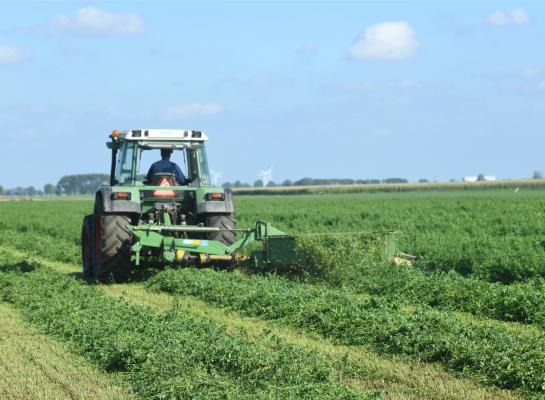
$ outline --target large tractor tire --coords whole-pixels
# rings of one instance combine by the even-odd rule
[[[218,227],[222,229],[236,229],[236,222],[235,218],[233,214],[219,214],[215,215],[209,215],[205,217],[205,227]],[[236,240],[236,232],[232,231],[219,231],[217,232],[209,232],[207,235],[208,240],[216,240],[221,242],[227,245],[233,244]]]
[[[129,278],[131,271],[131,257],[132,233],[126,228],[130,223],[129,216],[121,215],[96,213],[94,217],[94,249],[93,276],[96,281],[103,282],[124,282]]]
[[[81,254],[82,260],[83,274],[86,279],[93,279],[93,257],[92,253],[93,227],[92,225],[93,221],[93,215],[86,215],[83,220],[81,236],[81,248],[82,252]]]

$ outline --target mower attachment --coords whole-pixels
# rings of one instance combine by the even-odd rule
[[[289,235],[263,221],[256,221],[255,226],[249,229],[222,229],[218,227],[171,225],[153,225],[145,224],[128,227],[136,239],[136,243],[132,245],[133,260],[138,266],[142,254],[151,253],[159,256],[163,261],[188,265],[201,265],[219,263],[234,266],[246,266],[261,269],[292,269],[315,264],[331,264],[337,262],[355,262],[374,261],[400,263],[401,258],[397,251],[394,231],[341,234]],[[236,231],[241,239],[229,246],[214,240],[181,238],[172,234],[205,234],[224,230]],[[255,244],[260,243],[260,247]]]

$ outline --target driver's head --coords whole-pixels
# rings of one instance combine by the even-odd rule
[[[161,149],[161,157],[164,159],[169,159],[173,151],[172,149]]]

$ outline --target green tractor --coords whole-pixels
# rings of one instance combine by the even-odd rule
[[[82,258],[85,277],[99,281],[123,281],[127,279],[134,267],[145,261],[191,264],[221,263],[236,264],[241,261],[237,251],[242,243],[236,243],[237,232],[231,191],[211,185],[205,147],[207,136],[200,131],[184,130],[138,129],[139,130],[113,131],[107,144],[112,154],[110,184],[102,187],[96,194],[93,214],[84,217],[82,229]],[[150,181],[146,181],[139,176],[142,151],[170,149],[177,153],[184,153],[189,184],[181,186],[173,174],[163,173],[154,175]],[[243,234],[244,245],[251,239]]]
[[[297,258],[296,249],[296,239],[262,221],[257,221],[254,227],[247,229],[237,229],[231,190],[212,185],[205,150],[206,135],[198,130],[134,129],[123,131],[114,130],[107,145],[111,152],[110,184],[102,187],[96,193],[93,214],[84,217],[82,228],[82,263],[85,277],[99,282],[126,281],[136,267],[143,264],[220,265],[230,267],[244,265],[259,268],[277,263],[289,263]],[[185,184],[176,181],[175,175],[167,173],[157,173],[148,182],[138,174],[145,166],[140,166],[142,152],[169,148],[176,154],[183,153],[189,183]],[[395,256],[395,240],[389,240],[386,249],[387,257],[392,260]],[[254,242],[260,242],[262,247],[256,247]],[[388,232],[388,239],[394,233]]]

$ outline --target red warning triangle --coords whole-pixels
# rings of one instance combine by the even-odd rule
[[[153,191],[152,195],[155,197],[164,198],[171,198],[176,197],[176,193],[174,190],[170,190],[160,189],[161,190],[157,190]],[[165,177],[161,177],[157,184],[157,186],[162,187],[170,187],[174,186],[171,181]]]

